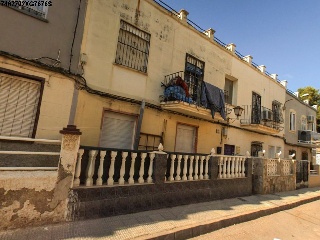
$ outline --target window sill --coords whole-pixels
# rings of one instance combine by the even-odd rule
[[[148,73],[145,73],[135,69],[122,65],[114,62],[113,65],[116,66],[127,69],[128,70],[130,70],[143,75],[148,76]]]
[[[37,19],[44,22],[48,23],[49,21],[47,19],[32,13],[24,9],[21,9],[16,7],[10,6],[12,7],[8,6],[8,8],[9,8],[24,14]]]

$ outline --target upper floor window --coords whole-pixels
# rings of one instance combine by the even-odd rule
[[[224,93],[225,99],[225,103],[232,105],[233,103],[233,98],[234,86],[234,82],[228,79],[225,79]]]
[[[296,113],[292,111],[290,111],[290,123],[289,127],[290,131],[295,131],[296,129]]]
[[[147,73],[147,69],[149,52],[150,41],[151,35],[122,20],[121,20],[117,47],[115,63],[137,70],[141,72]]]
[[[3,5],[13,8],[29,15],[42,18],[46,18],[49,6],[52,6],[52,1],[44,0],[46,1],[38,0],[8,0],[4,1],[0,1],[3,2]]]
[[[282,123],[283,121],[282,114],[281,103],[275,100],[272,103],[273,120],[274,122],[278,123]]]
[[[204,75],[204,69],[205,63],[202,61],[188,54],[186,55],[185,72],[185,79],[184,79],[187,84],[189,88],[189,94],[193,101],[198,102],[200,101],[201,87]]]
[[[304,116],[301,116],[301,130],[307,130],[307,120],[306,116],[302,115]]]

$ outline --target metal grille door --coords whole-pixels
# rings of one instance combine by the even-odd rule
[[[32,137],[33,132],[36,118],[40,95],[41,89],[41,83],[27,79],[0,73],[0,135],[7,136]]]

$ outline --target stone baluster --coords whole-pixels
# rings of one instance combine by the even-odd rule
[[[204,169],[203,165],[205,157],[206,156],[201,156],[200,159],[200,166],[199,179],[202,180],[204,176]]]
[[[183,173],[182,180],[187,180],[187,175],[186,177],[187,171],[187,162],[189,155],[184,155],[184,164]]]
[[[153,162],[155,157],[155,154],[154,153],[150,153],[150,163],[148,171],[148,174],[147,183],[152,183],[153,166]]]
[[[227,157],[227,178],[230,178],[231,175],[230,174],[231,161],[231,157]]]
[[[115,159],[117,155],[117,152],[115,151],[111,151],[111,155],[110,166],[108,175],[109,175],[108,179],[107,180],[107,185],[112,185],[114,184],[114,180],[113,178],[115,170],[114,165],[115,167]]]
[[[97,154],[97,151],[95,150],[90,150],[89,153],[89,159],[87,168],[86,179],[85,185],[88,186],[92,186],[93,184],[93,179],[95,158]]]
[[[180,181],[181,179],[180,175],[181,173],[181,161],[182,155],[178,154],[180,155],[177,155],[177,162],[178,160],[177,167],[175,181]]]
[[[223,171],[222,178],[226,178],[226,171],[227,161],[227,157],[222,157],[223,159]]]
[[[238,178],[239,176],[239,159],[241,158],[237,157],[236,156],[235,163],[235,177]]]
[[[245,158],[242,158],[242,168],[241,177],[245,177]]]
[[[198,168],[199,156],[196,156],[195,159],[195,165],[194,176],[194,180],[198,180],[199,179],[198,174]]]
[[[170,157],[171,162],[169,163],[171,164],[170,167],[170,173],[169,180],[170,182],[174,181],[174,176],[173,178],[174,172],[174,163],[176,156],[175,154],[171,154]]]
[[[122,161],[120,170],[119,185],[123,185],[125,181],[124,179],[125,171],[125,166],[127,155],[128,157],[128,152],[122,152]]]
[[[205,170],[204,179],[209,179],[208,171],[209,169],[209,161],[211,156],[209,155],[210,156],[206,156],[205,161],[206,159]]]
[[[147,155],[146,153],[142,153],[141,156],[141,163],[140,167],[139,176],[138,182],[140,183],[144,183],[144,177],[143,179],[144,171],[145,159]]]
[[[103,185],[102,184],[103,169],[104,161],[106,153],[106,151],[100,151],[100,162],[98,170],[98,176],[96,181],[96,185],[99,186]],[[110,170],[109,172],[109,177],[110,175]]]
[[[241,177],[242,167],[242,160],[244,159],[240,158],[239,161],[239,177]]]
[[[134,169],[135,171],[134,167],[137,154],[138,153],[133,153],[132,151],[131,156],[131,164],[130,168],[129,175],[128,183],[130,184],[134,184]]]
[[[73,184],[74,187],[76,187],[80,185],[80,181],[81,167],[82,158],[84,151],[84,149],[79,149],[78,154],[78,158],[76,166],[75,174],[75,178]]]
[[[231,160],[231,178],[234,178],[235,176],[235,157],[232,157]]]
[[[223,157],[219,157],[218,164],[218,178],[221,179],[222,178],[222,174],[223,168],[222,170],[223,162]]]
[[[192,177],[193,173],[193,164],[194,156],[190,156],[190,162],[189,171],[188,180],[193,180],[193,175]]]

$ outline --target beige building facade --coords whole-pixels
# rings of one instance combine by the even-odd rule
[[[217,153],[231,155],[245,155],[248,150],[251,155],[257,156],[259,151],[266,150],[268,157],[275,157],[275,153],[284,149],[284,115],[281,108],[285,101],[286,88],[277,79],[276,74],[267,74],[265,66],[253,64],[251,56],[243,56],[235,50],[235,44],[223,44],[214,37],[214,29],[202,31],[190,25],[187,18],[188,12],[183,10],[178,13],[170,11],[150,0],[136,1],[88,1],[81,53],[85,58],[83,66],[85,79],[93,94],[83,91],[79,91],[75,124],[83,131],[82,145],[132,149],[136,148],[150,150],[156,148],[161,141],[166,151],[209,153],[213,147]],[[227,103],[223,107],[226,113],[225,119],[223,118],[222,107],[216,111],[213,118],[210,110],[203,107],[201,96],[204,84],[212,86],[216,90],[223,93],[223,100]],[[237,106],[243,108],[242,115],[237,118],[233,110]],[[182,85],[178,87],[176,80],[182,78]],[[170,89],[183,92],[167,94]]]

